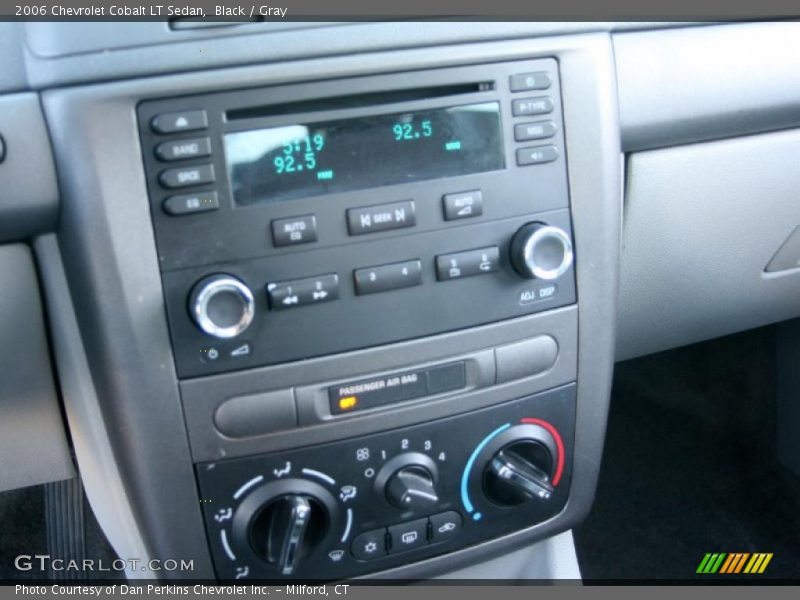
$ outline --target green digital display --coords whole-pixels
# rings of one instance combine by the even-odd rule
[[[224,138],[228,171],[236,204],[249,205],[446,177],[503,169],[505,164],[498,102],[488,102],[459,106],[342,120],[281,126],[226,134]]]

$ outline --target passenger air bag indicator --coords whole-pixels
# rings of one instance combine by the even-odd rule
[[[422,369],[395,373],[389,375],[337,385],[329,388],[330,407],[332,414],[340,414],[375,407],[463,388],[466,384],[464,361]]]

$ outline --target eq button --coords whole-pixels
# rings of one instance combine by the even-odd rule
[[[347,210],[347,222],[350,235],[358,235],[415,226],[416,222],[414,201],[405,201],[373,206],[351,209]]]
[[[219,209],[219,204],[217,192],[212,191],[193,194],[184,194],[171,196],[164,201],[163,208],[166,213],[172,216],[179,216],[215,210]]]

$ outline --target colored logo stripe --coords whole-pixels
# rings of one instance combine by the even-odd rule
[[[764,572],[767,566],[773,557],[773,553],[755,553],[745,568],[744,573],[760,574]]]
[[[751,555],[748,553],[731,553],[723,564],[719,572],[723,574],[739,573],[743,567],[747,558]]]
[[[706,553],[697,570],[696,573],[711,574],[716,573],[726,556],[726,553]]]
[[[762,574],[773,557],[773,553],[706,553],[696,571],[699,574],[737,574],[741,573],[752,574]]]

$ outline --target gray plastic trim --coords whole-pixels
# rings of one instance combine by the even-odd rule
[[[488,406],[562,385],[574,381],[577,373],[577,308],[571,306],[521,318],[450,333],[311,360],[183,381],[181,388],[194,461],[202,462],[317,444],[436,419]],[[466,361],[467,389],[395,404],[376,410],[331,417],[328,402],[327,387],[338,382],[376,376],[394,371],[420,368],[459,361]],[[221,434],[213,424],[213,416],[220,405],[233,396],[257,393],[266,390],[293,387],[301,428],[241,439],[232,439]],[[530,338],[539,341],[544,333],[558,339],[560,354],[552,367],[534,376],[495,386],[495,358],[491,347]]]
[[[634,151],[800,126],[800,21],[753,23],[662,31],[615,34],[613,40],[618,72],[621,131],[624,151]]]
[[[0,367],[0,486],[0,492],[74,477],[75,473],[66,436],[51,367],[36,271],[31,250],[22,244],[0,246]]]
[[[24,56],[24,45],[22,27],[19,22],[5,21],[0,21],[0,56],[4,57],[0,71],[0,93],[9,93],[23,90],[27,88],[27,80]]]
[[[452,580],[462,579],[467,580],[477,579],[500,580],[572,581],[578,585],[581,576],[573,539],[572,531],[566,531],[559,534],[500,557],[473,565],[464,569],[460,569],[441,575],[439,579]]]
[[[52,233],[34,240],[36,255],[41,267],[42,280],[47,300],[47,309],[64,407],[85,492],[95,515],[111,545],[120,557],[149,561],[150,555],[134,518],[130,499],[126,491],[112,446],[111,434],[104,420],[102,407],[91,374],[87,356],[83,345],[56,238]],[[151,572],[128,572],[128,577],[147,578]]]
[[[58,211],[58,190],[50,143],[37,93],[26,93],[4,96],[0,96],[0,134],[4,138],[5,158],[0,164],[0,241],[22,240],[39,233],[50,231],[54,228]]]
[[[798,208],[800,129],[637,153],[629,157],[622,263],[617,359],[625,359],[728,334],[800,316],[800,268],[768,273],[763,269],[800,223]]]
[[[341,23],[334,26],[300,30],[269,31],[270,23],[242,26],[241,31],[230,31],[231,35],[224,35],[220,29],[212,39],[207,32],[150,32],[157,24],[119,22],[114,28],[117,40],[149,40],[149,45],[127,48],[111,48],[107,39],[82,44],[84,51],[94,45],[96,51],[55,58],[42,58],[34,53],[56,54],[76,45],[68,39],[86,35],[81,23],[55,23],[45,30],[49,39],[44,47],[40,42],[41,34],[35,32],[32,50],[25,48],[27,75],[32,89],[43,89],[48,87],[251,64],[275,64],[318,57],[323,58],[347,54],[365,54],[404,48],[427,47],[504,40],[520,40],[546,36],[560,36],[582,33],[692,26],[697,23],[677,22],[490,22],[432,20],[412,22]],[[164,38],[174,38],[177,43],[163,44]],[[374,56],[363,61],[369,64]],[[304,71],[298,70],[295,75],[300,76]]]
[[[43,101],[57,154],[64,200],[59,240],[89,362],[126,489],[131,497],[135,521],[154,556],[195,557],[195,576],[210,573],[210,569],[170,349],[135,117],[135,103],[146,97],[161,97],[221,89],[456,65],[556,56],[560,63],[574,225],[579,313],[578,387],[575,460],[570,500],[561,515],[525,530],[445,556],[393,570],[390,575],[401,577],[424,576],[480,561],[570,528],[587,514],[595,490],[603,441],[612,373],[617,289],[621,180],[615,72],[609,35],[592,35],[469,45],[451,45],[445,53],[419,49],[247,67],[44,92]],[[361,364],[368,372],[373,365]]]

